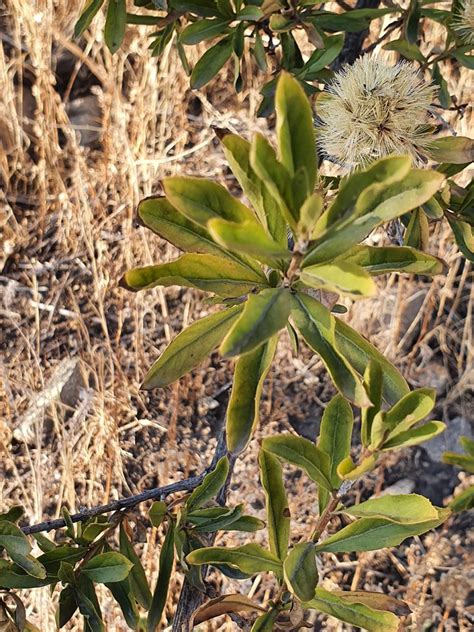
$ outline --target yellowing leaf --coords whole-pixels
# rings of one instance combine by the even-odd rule
[[[242,308],[240,305],[210,315],[195,322],[184,330],[174,338],[150,369],[145,377],[142,388],[148,389],[165,387],[170,384],[198,365],[218,346],[241,312]]]
[[[306,286],[317,289],[321,288],[341,294],[356,297],[361,296],[365,297],[375,294],[377,288],[370,276],[362,267],[353,263],[344,261],[334,261],[334,263],[313,265],[303,268],[300,275],[300,279]]]
[[[436,520],[438,517],[438,511],[427,498],[417,494],[401,494],[399,495],[387,495],[376,498],[372,498],[362,503],[343,509],[343,512],[356,517],[367,517],[386,518],[394,522],[405,524],[411,524],[431,520]]]
[[[393,613],[376,610],[368,606],[361,603],[352,603],[342,598],[340,591],[334,592],[330,592],[322,588],[317,588],[315,597],[304,604],[305,607],[312,608],[330,615],[338,619],[355,626],[360,627],[370,632],[398,632],[400,621]]]
[[[233,298],[249,293],[255,289],[269,286],[263,274],[259,275],[242,264],[222,257],[209,254],[186,254],[172,262],[138,268],[126,272],[123,278],[123,285],[129,289],[136,291],[161,286],[167,287],[176,285],[184,287],[191,287],[216,294],[223,297]]]
[[[252,574],[265,571],[271,571],[278,574],[282,573],[282,563],[275,555],[256,544],[248,544],[238,547],[215,547],[203,548],[192,551],[186,558],[187,563],[192,565],[213,564],[227,564],[233,567],[239,568],[242,572]]]

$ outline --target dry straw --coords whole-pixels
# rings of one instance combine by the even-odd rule
[[[353,169],[364,166],[380,157],[394,153],[411,155],[415,164],[421,161],[424,146],[431,136],[428,114],[436,90],[433,86],[426,84],[414,68],[409,63],[399,63],[391,67],[379,58],[362,57],[352,65],[344,67],[336,76],[327,93],[323,95],[318,104],[317,111],[319,129],[318,138],[320,149],[326,157],[348,168]]]

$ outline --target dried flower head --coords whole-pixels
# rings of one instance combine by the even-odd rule
[[[458,10],[453,14],[451,24],[453,29],[461,40],[468,45],[474,45],[474,0],[465,0],[460,3]]]
[[[433,86],[426,84],[413,67],[408,63],[399,63],[391,67],[378,58],[364,56],[351,65],[343,68],[329,87],[329,92],[323,96],[317,111],[319,132],[318,137],[319,146],[324,155],[342,165],[352,169],[364,166],[380,157],[395,153],[411,155],[415,163],[419,163],[423,153],[422,148],[431,138],[428,115],[435,90]]]

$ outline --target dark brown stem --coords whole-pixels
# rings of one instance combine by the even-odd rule
[[[319,539],[326,528],[332,516],[332,514],[336,509],[340,499],[339,495],[335,491],[330,501],[325,509],[319,518],[312,536],[312,540],[316,543]]]
[[[70,516],[71,522],[81,522],[95,516],[117,511],[126,511],[145,501],[163,499],[172,494],[179,492],[190,492],[200,484],[207,473],[213,470],[218,460],[227,453],[224,432],[219,439],[211,465],[204,471],[198,475],[191,477],[187,479],[164,486],[151,489],[134,496],[117,500],[107,504],[83,510]],[[23,527],[22,531],[27,535],[40,532],[47,532],[65,527],[66,523],[64,519],[55,519],[36,524]]]

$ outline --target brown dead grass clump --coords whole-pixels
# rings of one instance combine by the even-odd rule
[[[140,198],[159,191],[159,178],[174,173],[198,174],[224,181],[236,189],[211,128],[212,124],[248,135],[256,128],[267,129],[267,122],[254,119],[259,97],[254,87],[236,97],[221,78],[204,91],[193,93],[173,51],[167,50],[159,62],[148,55],[146,34],[137,28],[129,32],[126,50],[112,57],[104,46],[100,18],[80,43],[72,41],[72,31],[82,3],[77,0],[6,1],[0,3],[0,176],[3,192],[0,200],[4,247],[1,263],[3,353],[0,365],[3,385],[0,425],[0,508],[22,503],[31,522],[58,515],[62,505],[73,511],[187,476],[208,462],[222,418],[230,382],[229,367],[215,356],[172,388],[152,394],[138,389],[146,368],[175,333],[206,310],[197,292],[159,289],[135,296],[116,286],[125,268],[171,258],[174,249],[134,223],[134,210]],[[431,251],[449,261],[450,275],[431,281],[391,278],[383,282],[378,298],[355,304],[350,311],[351,322],[378,344],[407,374],[413,385],[432,384],[438,388],[444,420],[467,420],[472,401],[472,281],[469,267],[460,256],[443,226],[433,231]],[[280,362],[265,391],[262,427],[294,428],[313,437],[323,409],[333,391],[320,364],[307,351],[295,360],[285,342],[279,352]],[[402,578],[394,576],[392,554],[381,553],[375,561],[338,562],[330,580],[345,585],[395,589],[401,597],[415,572],[409,552],[402,552]],[[251,511],[260,512],[263,506],[256,480],[255,450],[250,450],[236,472],[234,494],[247,497]],[[47,589],[27,594],[28,617],[44,631],[54,629],[54,608]],[[293,501],[292,513],[302,525],[309,512],[306,482],[289,471]],[[144,562],[151,575],[156,574],[155,532],[142,545]],[[104,611],[110,630],[122,630],[119,613],[105,600]],[[447,612],[440,604],[442,620],[456,619],[460,627],[439,629],[467,629],[462,608]],[[242,587],[266,600],[271,597],[270,586],[258,583]],[[423,600],[435,599],[439,574],[432,574]],[[375,478],[357,492],[366,495],[376,484]],[[446,565],[457,564],[458,556],[448,551]],[[454,77],[461,99],[464,78]],[[466,119],[454,123],[466,134]],[[410,465],[412,457],[404,455],[401,463]],[[424,485],[413,475],[413,485]]]

